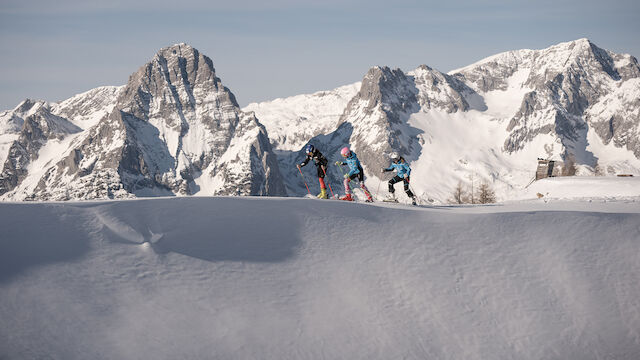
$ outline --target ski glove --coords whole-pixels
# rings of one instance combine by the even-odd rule
[[[347,179],[349,178],[349,174],[347,173],[348,174],[344,174],[344,178]]]
[[[337,161],[336,160],[335,165],[340,165],[343,163],[339,161]]]
[[[385,169],[383,168],[381,168],[381,173],[384,173],[385,171]]]

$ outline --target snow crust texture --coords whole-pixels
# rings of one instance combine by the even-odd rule
[[[215,197],[72,203],[0,203],[0,319],[0,358],[94,359],[175,358],[221,359],[234,358],[307,359],[330,358],[367,359],[636,359],[640,349],[640,208],[637,202],[594,203],[582,202],[520,203],[500,206],[411,208],[400,205],[370,205],[306,199]]]

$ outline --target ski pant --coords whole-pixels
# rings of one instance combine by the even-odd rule
[[[351,176],[344,179],[344,183],[345,191],[346,194],[350,194],[351,192],[350,184],[349,184],[351,180],[358,179],[360,186],[368,197],[370,194],[364,183],[364,180],[363,171],[360,171],[360,172],[356,174],[352,174]]]
[[[389,180],[388,184],[390,193],[394,193],[395,192],[394,185],[402,180],[404,184],[404,189],[407,195],[412,199],[414,195],[409,188],[409,177],[405,178],[404,179],[396,175],[396,176]]]
[[[326,186],[324,180],[325,176],[325,172],[326,170],[321,166],[324,166],[319,164],[315,166],[317,167],[317,173],[321,189],[326,189]]]
[[[326,165],[322,165],[318,164],[317,166],[316,164],[317,170],[317,176],[320,178],[325,178]],[[322,166],[325,166],[325,169],[322,168]]]

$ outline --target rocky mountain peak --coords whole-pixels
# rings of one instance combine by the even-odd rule
[[[20,117],[24,119],[25,118],[38,112],[43,110],[48,111],[50,110],[50,104],[42,100],[35,100],[27,98],[14,108],[12,112],[15,115]]]
[[[421,65],[409,73],[413,78],[414,84],[418,92],[417,98],[419,106],[423,109],[437,109],[452,113],[458,111],[468,111],[471,107],[466,98],[475,95],[474,91],[461,81],[454,77],[434,69],[426,65]]]
[[[407,81],[408,80],[404,72],[399,69],[391,69],[387,67],[376,66],[371,68],[363,78],[361,87],[358,96],[361,100],[368,100],[370,109],[382,103],[388,104],[394,102],[398,94],[399,90],[402,91],[409,89],[410,85]],[[412,89],[408,92],[416,93]]]
[[[400,118],[401,114],[412,110],[409,108],[414,105],[418,91],[409,77],[400,69],[391,69],[387,67],[376,66],[371,68],[363,78],[360,89],[357,95],[351,100],[341,118],[341,122],[345,121],[350,115],[355,108],[361,108],[365,113],[369,114],[379,111],[383,111],[385,120],[397,123],[401,121]]]
[[[213,63],[211,59],[199,53],[197,49],[185,44],[177,44],[160,50],[151,60],[130,77],[129,81],[118,102],[118,107],[133,112],[137,117],[153,116],[153,111],[161,112],[169,108],[174,109],[181,113],[185,111],[192,111],[196,108],[195,100],[197,91],[201,95],[211,91],[215,93],[217,98],[224,98],[224,102],[230,102],[232,106],[238,107],[235,97],[227,89],[222,86],[220,79],[216,77]],[[155,104],[150,102],[152,98],[156,100]]]
[[[21,173],[4,182],[3,192],[17,190],[8,197],[36,199],[105,198],[176,194],[189,195],[198,193],[212,195],[285,195],[285,191],[275,156],[264,128],[252,114],[245,114],[239,108],[234,96],[216,76],[212,60],[187,44],[182,43],[160,49],[151,60],[130,76],[127,84],[123,87],[95,89],[75,99],[70,99],[56,107],[56,111],[74,118],[76,123],[91,126],[70,141],[62,140],[65,135],[55,137],[45,136],[37,141],[59,141],[69,147],[36,176],[41,177],[28,182],[30,188],[19,188],[21,181],[27,174]],[[20,158],[38,158],[39,147],[32,144],[36,139],[29,138],[15,144],[30,150]],[[52,123],[40,123],[39,129],[61,129]],[[16,173],[14,167],[5,166],[8,175]],[[7,162],[21,154],[12,151]],[[90,101],[97,98],[113,101],[106,105],[102,100]],[[17,167],[24,167],[18,160]]]

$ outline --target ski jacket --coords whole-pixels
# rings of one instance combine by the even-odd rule
[[[411,170],[409,166],[404,160],[401,160],[397,163],[391,163],[391,164],[388,168],[384,169],[385,172],[392,171],[397,171],[397,175],[401,178],[404,178],[405,173],[407,176],[407,178],[410,174]]]
[[[348,165],[350,170],[348,174],[349,176],[360,173],[361,165],[355,153],[356,152],[351,151],[351,155],[350,156],[346,158],[344,162],[341,163],[344,165]]]
[[[302,167],[308,164],[308,163],[312,158],[314,161],[316,166],[320,166],[322,165],[326,167],[328,163],[328,161],[321,153],[318,149],[315,149],[312,155],[311,156],[307,154],[306,158],[305,159],[300,165]]]

